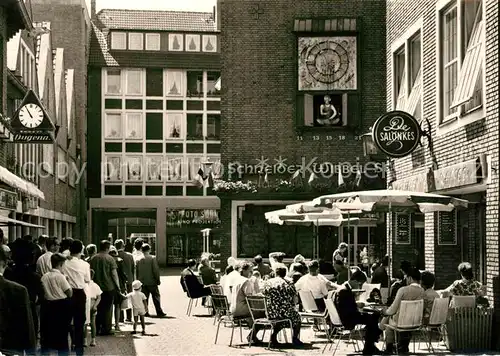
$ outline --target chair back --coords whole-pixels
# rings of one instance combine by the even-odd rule
[[[212,295],[211,298],[213,307],[217,315],[229,315],[230,311],[230,309],[228,301],[226,296],[224,295]]]
[[[381,284],[372,284],[364,283],[362,286],[362,288],[365,292],[362,293],[359,297],[358,301],[362,302],[366,302],[369,298],[372,291],[372,290],[381,288]]]
[[[333,298],[327,298],[325,301],[327,311],[331,322],[333,326],[338,327],[342,326],[343,324],[342,323],[336,307],[334,303]]]
[[[446,323],[448,314],[449,306],[449,298],[435,298],[433,302],[431,313],[429,319],[428,325],[442,325]]]
[[[264,296],[247,296],[246,299],[247,304],[253,321],[255,321],[258,317],[258,315],[265,314],[267,318],[267,306],[266,301]]]
[[[332,301],[335,296],[336,290],[332,290],[330,291],[329,291],[327,295],[327,299],[331,299],[332,299]]]
[[[452,299],[451,304],[450,306],[454,308],[475,308],[476,304],[476,297],[474,296],[453,296]]]
[[[383,304],[386,304],[389,296],[389,288],[382,288],[380,289],[382,301]]]
[[[416,328],[422,325],[423,314],[424,308],[424,303],[423,298],[419,300],[405,301],[401,301],[399,312],[399,316],[397,322],[397,327],[402,329],[406,328],[410,329],[412,328]]]
[[[201,285],[204,285],[203,279],[201,275],[198,275],[196,276],[198,280]]]
[[[299,296],[303,307],[306,312],[317,312],[318,308],[314,298],[311,292],[309,291],[301,291],[303,290],[299,291]]]
[[[189,289],[187,284],[183,278],[182,282],[185,288],[186,293],[189,299],[190,298],[191,300],[191,297]]]
[[[220,285],[210,285],[210,288],[212,296],[215,295],[224,295],[223,291],[223,287]]]

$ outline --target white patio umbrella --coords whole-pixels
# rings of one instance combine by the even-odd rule
[[[320,196],[308,204],[318,208],[324,207],[329,208],[342,208],[358,209],[369,212],[419,212],[423,213],[440,212],[450,212],[457,208],[467,208],[468,201],[448,196],[429,193],[421,193],[417,192],[386,189],[387,190],[359,191]],[[388,244],[388,255],[392,256],[392,244]]]
[[[265,213],[265,216],[269,223],[281,225],[288,225],[311,226],[315,227],[316,233],[315,248],[314,248],[316,255],[319,255],[319,233],[316,227],[323,226],[340,226],[346,223],[350,226],[351,224],[356,226],[359,222],[359,218],[353,218],[345,219],[339,209],[321,209],[315,208],[316,212],[302,213],[294,213],[287,208]]]

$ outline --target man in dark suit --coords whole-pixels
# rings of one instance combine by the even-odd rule
[[[196,276],[194,272],[194,268],[195,268],[197,264],[195,260],[191,259],[188,262],[188,267],[181,272],[181,284],[183,288],[184,292],[187,292],[186,287],[189,291],[190,298],[198,298],[206,296],[211,295],[210,287],[206,286],[203,286]]]
[[[266,277],[264,276],[269,276],[272,272],[272,271],[271,267],[267,264],[263,262],[263,259],[261,255],[258,255],[254,257],[254,263],[255,265],[254,270],[259,272],[260,273],[262,278]]]
[[[118,252],[118,256],[122,259],[123,271],[126,277],[126,292],[128,293],[132,292],[132,282],[134,281],[135,271],[135,263],[133,257],[131,253],[125,251],[125,242],[121,239],[115,240],[115,246]],[[132,310],[127,308],[126,313],[126,320],[130,322],[132,319]],[[121,317],[123,320],[123,312]]]
[[[375,270],[372,275],[372,278],[371,283],[374,284],[381,284],[381,288],[388,288],[389,286],[389,278],[388,274],[387,269],[389,265],[389,257],[386,255],[382,260],[381,265],[375,269]]]
[[[143,257],[138,260],[136,265],[137,275],[137,279],[143,283],[142,290],[148,301],[151,294],[153,302],[158,317],[165,317],[166,315],[162,309],[160,299],[160,294],[158,286],[160,285],[160,276],[158,263],[155,257],[150,255],[151,248],[149,244],[143,244],[142,249]]]
[[[16,283],[5,279],[3,274],[7,266],[8,259],[4,250],[0,248],[0,347],[0,353],[8,355],[21,354],[25,352],[32,355],[36,349],[36,338],[29,297],[28,293],[26,288]]]
[[[377,343],[382,332],[378,327],[379,313],[361,313],[358,308],[356,303],[355,296],[352,290],[358,288],[362,282],[362,272],[353,274],[353,275],[349,281],[345,283],[337,292],[334,300],[341,321],[345,329],[349,330],[353,330],[357,324],[366,325],[365,332],[365,346],[363,350],[363,355],[371,355],[380,354],[380,352],[375,345]]]

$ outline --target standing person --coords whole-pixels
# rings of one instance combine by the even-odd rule
[[[137,265],[137,261],[143,257],[144,255],[142,251],[142,247],[144,243],[144,242],[142,238],[137,238],[134,242],[134,249],[132,253],[135,262]]]
[[[97,308],[96,323],[97,331],[97,335],[113,335],[112,328],[112,312],[114,296],[117,290],[119,290],[119,281],[117,269],[117,265],[113,257],[109,255],[111,243],[109,240],[102,240],[99,245],[99,252],[90,259],[90,268],[95,271],[94,280],[102,290],[101,300]]]
[[[35,335],[38,335],[39,327],[39,306],[44,297],[44,293],[40,275],[35,272],[30,264],[33,260],[34,253],[31,243],[22,239],[18,239],[12,243],[12,259],[14,263],[5,270],[4,277],[9,280],[18,283],[26,288],[28,292],[30,303],[33,322],[34,323]]]
[[[148,306],[147,305],[147,298],[145,294],[141,292],[142,284],[138,279],[132,283],[133,292],[126,294],[130,301],[132,305],[133,315],[134,320],[133,323],[133,330],[132,334],[136,334],[138,320],[140,319],[142,330],[142,334],[145,335],[145,317]]]
[[[70,251],[70,247],[73,241],[73,239],[71,238],[63,238],[61,241],[60,246],[60,250],[63,255],[67,257],[68,257],[71,255]]]
[[[371,283],[374,284],[381,284],[381,288],[388,288],[389,286],[389,276],[387,270],[387,269],[389,265],[389,256],[385,255],[381,262],[381,265],[379,266],[373,271]]]
[[[95,271],[91,270],[91,281],[87,285],[85,291],[87,298],[87,303],[86,320],[88,325],[90,325],[91,339],[90,346],[96,346],[96,317],[97,307],[101,299],[102,290],[100,288],[93,280],[94,278],[94,272]]]
[[[118,256],[118,252],[115,246],[111,246],[109,254],[114,258],[117,265],[117,270],[119,282],[119,289],[115,290],[114,301],[114,311],[115,331],[121,331],[119,323],[120,323],[121,309],[121,305],[124,298],[123,295],[126,294],[126,276],[124,271],[123,260]]]
[[[340,285],[341,285],[346,282],[349,278],[349,273],[348,269],[342,261],[338,260],[334,262],[334,268],[337,274],[336,279],[336,283]]]
[[[71,305],[72,289],[67,279],[62,273],[63,266],[66,261],[66,257],[59,253],[54,253],[51,257],[51,264],[53,268],[43,276],[41,280],[44,288],[45,295],[45,299],[41,309],[41,342],[42,354],[50,354],[50,350],[56,350],[59,354],[68,355],[69,353],[68,335],[70,330],[71,316]]]
[[[97,246],[94,244],[88,244],[86,248],[86,253],[87,257],[85,259],[86,262],[90,262],[90,259],[97,254]]]
[[[8,257],[5,250],[0,245],[0,307],[1,311],[0,318],[0,352],[7,355],[24,354],[24,351],[31,355],[36,349],[36,337],[30,304],[30,300],[28,292],[26,288],[17,283],[7,280],[3,275],[8,263]]]
[[[36,269],[37,273],[41,276],[48,272],[52,269],[51,260],[51,256],[59,250],[59,243],[56,237],[51,237],[46,239],[46,251],[43,255],[39,257],[36,263],[37,265]]]
[[[159,287],[160,283],[160,276],[158,263],[155,257],[150,254],[151,249],[149,244],[144,244],[142,247],[143,258],[139,259],[136,266],[137,276],[137,280],[141,281],[142,285],[142,289],[148,301],[150,294],[152,297],[153,303],[158,317],[164,317],[166,316],[161,307]],[[146,311],[146,316],[149,316],[148,309]]]
[[[35,254],[35,270],[36,268],[36,262],[42,254],[43,255],[46,251],[46,246],[45,248],[46,239],[49,237],[45,235],[40,235],[36,241]]]
[[[338,248],[334,251],[332,259],[333,264],[335,264],[336,261],[340,261],[344,263],[346,262],[345,254],[346,254],[348,250],[348,245],[345,243],[343,242],[339,244]]]
[[[72,340],[77,356],[84,354],[84,331],[86,316],[86,307],[87,297],[85,293],[85,288],[91,279],[90,270],[90,265],[81,259],[81,255],[84,247],[81,241],[77,240],[73,240],[69,248],[70,255],[62,268],[62,272],[66,277],[72,289],[72,293],[70,309],[70,317],[73,321]]]
[[[126,277],[125,288],[127,293],[132,292],[132,282],[134,281],[135,271],[135,264],[133,256],[131,253],[125,251],[125,245],[123,239],[119,239],[115,241],[115,246],[118,252],[118,256],[123,260],[123,270]],[[127,308],[126,313],[126,321],[132,321],[132,310]],[[123,321],[123,313],[120,318],[120,321]]]
[[[288,268],[283,262],[284,259],[286,255],[282,252],[274,252],[269,254],[269,259],[272,270],[275,272],[277,268],[285,268],[287,271],[287,275],[288,273]]]

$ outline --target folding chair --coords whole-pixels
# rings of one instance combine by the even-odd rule
[[[189,301],[188,303],[187,310],[186,314],[190,317],[193,305],[193,301],[195,301],[194,305],[196,308],[198,301],[201,297],[194,298],[192,297],[191,296],[189,289],[185,281],[183,281]]]
[[[366,303],[370,296],[371,292],[375,289],[381,289],[381,284],[372,284],[364,283],[362,287],[362,289],[365,291],[359,296],[358,301],[360,302],[364,302]]]
[[[437,330],[441,338],[443,338],[444,330],[448,315],[449,307],[449,298],[436,298],[434,300],[428,324],[423,326],[421,330],[429,350],[434,354],[434,349],[432,345],[432,331]]]
[[[309,319],[318,320],[323,326],[328,338],[330,339],[328,328],[328,312],[325,307],[325,312],[320,313],[314,298],[310,291],[299,291],[299,296],[301,300],[305,312],[301,312],[299,313],[302,319]]]
[[[422,299],[418,300],[406,301],[401,301],[397,323],[398,324],[394,326],[387,323],[386,328],[393,330],[395,333],[395,341],[396,347],[398,342],[398,333],[403,332],[410,332],[417,331],[421,330],[422,326],[422,320],[423,316],[424,304]],[[413,342],[414,354],[415,352],[415,341],[413,337]],[[398,348],[396,348],[396,353]]]
[[[226,296],[222,295],[212,295],[213,306],[217,315],[219,316],[219,322],[218,320],[217,330],[214,343],[215,345],[217,342],[218,336],[221,323],[224,323],[225,326],[229,325],[232,329],[231,333],[231,337],[229,346],[232,346],[232,344],[234,333],[234,329],[239,326],[240,332],[240,339],[243,343],[242,330],[242,326],[241,322],[245,318],[236,318],[232,315],[230,311],[230,307]]]
[[[249,347],[251,346],[252,340],[255,330],[255,325],[261,325],[265,328],[270,327],[271,329],[271,335],[278,324],[288,323],[292,331],[293,329],[293,325],[291,319],[269,319],[266,300],[264,296],[247,296],[246,299],[253,322],[253,323],[249,340]],[[271,345],[271,337],[267,348],[270,349]],[[263,319],[258,317],[263,314],[266,316]]]

